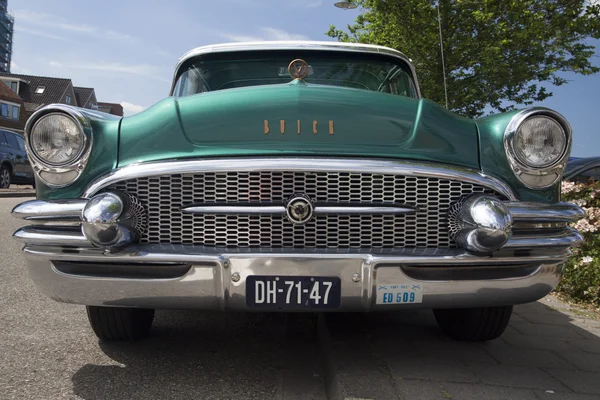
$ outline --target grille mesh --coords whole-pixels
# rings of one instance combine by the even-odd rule
[[[252,171],[248,172],[224,172],[189,174],[177,174],[133,179],[113,184],[109,189],[125,191],[137,197],[148,210],[148,227],[141,239],[141,243],[184,244],[238,248],[413,248],[419,247],[440,248],[457,247],[450,237],[447,217],[448,207],[462,196],[477,192],[502,196],[485,187],[460,181],[437,178],[363,173],[275,171]],[[405,204],[419,207],[420,212],[412,215],[318,215],[305,225],[293,225],[284,216],[262,215],[232,215],[184,214],[179,210],[183,206],[206,204],[232,205],[237,204],[269,204],[284,205],[291,195],[304,193],[318,204]]]

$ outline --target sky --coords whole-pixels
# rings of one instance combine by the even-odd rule
[[[127,116],[139,112],[168,95],[175,65],[179,57],[192,48],[217,43],[254,40],[333,40],[324,35],[331,24],[341,27],[353,22],[360,10],[343,10],[333,7],[334,0],[162,0],[106,0],[100,1],[78,0],[8,0],[9,12],[16,18],[11,73],[70,78],[75,86],[94,87],[98,101],[122,103]],[[572,125],[574,133],[572,156],[600,156],[600,74],[589,76],[566,74],[569,84],[552,89],[554,96],[536,105],[549,107],[564,115]],[[600,65],[600,58],[596,58],[596,65]]]

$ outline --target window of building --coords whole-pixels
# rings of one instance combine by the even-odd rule
[[[46,88],[45,86],[38,86],[35,91],[36,94],[43,94]]]
[[[8,105],[3,103],[1,105],[1,114],[3,117],[7,117],[9,116],[8,111]]]
[[[18,93],[18,82],[11,82],[11,89],[13,92]]]
[[[12,109],[12,118],[18,120],[19,118],[19,107],[17,106],[13,106]]]
[[[71,96],[67,95],[65,100],[66,104],[71,104]]]

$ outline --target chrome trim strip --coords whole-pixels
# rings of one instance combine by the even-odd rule
[[[348,215],[357,214],[413,214],[418,212],[417,207],[405,207],[383,206],[371,205],[373,206],[344,206],[315,206],[314,210],[314,214],[350,214]]]
[[[80,220],[84,206],[87,202],[87,199],[69,199],[67,200],[56,200],[52,201],[34,200],[23,202],[12,209],[11,215],[16,218],[24,220],[50,221],[55,220]]]
[[[68,229],[56,229],[59,227],[35,226],[27,226],[16,231],[13,235],[15,239],[27,245],[54,246],[67,246],[88,247],[92,247],[92,245],[84,236],[81,231],[77,231]]]
[[[560,180],[570,155],[572,143],[572,129],[566,118],[554,110],[543,107],[530,107],[519,112],[512,117],[505,130],[503,139],[505,151],[507,158],[516,177],[529,189],[538,190],[550,187]],[[546,167],[539,168],[528,166],[519,160],[514,149],[514,137],[518,129],[523,122],[534,115],[544,115],[555,119],[562,127],[565,133],[566,141],[564,152],[556,162]],[[555,178],[550,183],[543,186],[531,186],[523,176],[543,176],[555,174]]]
[[[515,221],[548,222],[573,222],[585,217],[585,211],[575,204],[563,202],[554,204],[528,203],[526,202],[509,202],[504,204],[506,204]]]
[[[494,265],[531,263],[542,261],[563,261],[569,256],[569,252],[557,248],[550,250],[545,249],[535,254],[514,256],[512,253],[500,252],[491,256],[477,256],[463,249],[402,249],[394,251],[382,251],[348,252],[324,251],[319,252],[310,250],[285,249],[262,252],[254,249],[237,250],[187,245],[143,245],[135,244],[122,249],[109,252],[96,248],[82,248],[66,252],[60,251],[60,247],[54,247],[29,245],[24,248],[25,253],[55,260],[68,260],[85,262],[126,263],[156,263],[163,264],[167,262],[199,264],[200,263],[218,263],[229,258],[268,258],[273,260],[322,259],[338,259],[342,258],[350,260],[367,259],[370,263],[387,264],[426,265]]]
[[[319,41],[260,41],[258,42],[242,42],[217,44],[195,48],[185,53],[179,60],[175,67],[175,71],[170,93],[172,95],[180,69],[185,62],[192,58],[205,54],[229,52],[277,50],[311,50],[355,52],[375,54],[385,54],[402,60],[409,66],[419,99],[422,97],[415,66],[409,58],[400,51],[387,47],[367,44]]]
[[[283,206],[263,206],[257,205],[255,206],[190,206],[181,208],[181,212],[188,214],[246,214],[250,215],[263,214],[267,214],[286,215],[286,208]]]
[[[345,172],[387,174],[430,177],[463,181],[488,187],[504,195],[510,200],[518,200],[511,188],[505,183],[493,177],[488,176],[477,170],[463,167],[423,162],[415,162],[374,159],[313,158],[285,157],[273,157],[271,158],[224,158],[184,160],[175,160],[134,164],[117,169],[91,182],[83,193],[83,197],[89,198],[104,188],[114,183],[124,180],[145,177],[173,174],[185,174],[209,172],[248,171],[299,171],[322,172]]]
[[[584,238],[579,232],[572,228],[566,228],[565,230],[557,233],[541,233],[534,236],[515,236],[508,241],[503,247],[502,249],[516,249],[520,248],[527,249],[532,249],[540,247],[569,247],[576,246],[583,242]]]
[[[286,206],[263,206],[259,205],[245,206],[210,206],[190,206],[181,208],[182,212],[188,214],[246,214],[250,215],[263,214],[286,215]],[[418,210],[413,207],[395,207],[377,206],[314,206],[314,214],[346,214],[350,215],[363,214],[415,214]]]
[[[62,227],[40,226],[28,226],[20,229],[12,235],[18,240],[29,245],[52,246],[70,246],[74,245],[88,247],[92,247],[92,245],[85,237],[81,231],[76,231]],[[563,247],[565,248],[578,245],[583,241],[583,236],[578,232],[571,228],[567,228],[561,231],[552,233],[540,233],[534,236],[514,236],[503,246],[501,250],[523,249],[529,249],[533,250],[550,247]],[[194,247],[187,247],[187,251],[192,251],[199,248],[209,252],[221,251],[226,252],[232,250],[225,248],[216,248]],[[332,252],[325,250],[310,250],[314,253],[316,251],[320,251],[319,255],[330,254],[341,254],[336,252]],[[263,253],[276,254],[281,249],[264,249]],[[144,245],[140,247],[147,247],[151,248],[157,245]],[[369,253],[370,249],[364,249],[363,251]],[[480,261],[486,258],[476,257]],[[341,253],[347,255],[351,252]],[[386,249],[381,250],[385,253]]]

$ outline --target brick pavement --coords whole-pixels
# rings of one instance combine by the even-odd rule
[[[323,321],[328,328],[325,339],[329,346],[329,361],[336,391],[332,398],[449,400],[488,399],[600,399],[600,321],[569,312],[564,304],[550,296],[538,302],[516,307],[509,328],[501,338],[487,343],[464,343],[452,341],[438,332],[432,312],[425,311],[391,314],[369,314],[349,316],[325,316]],[[559,312],[546,304],[563,307]]]

